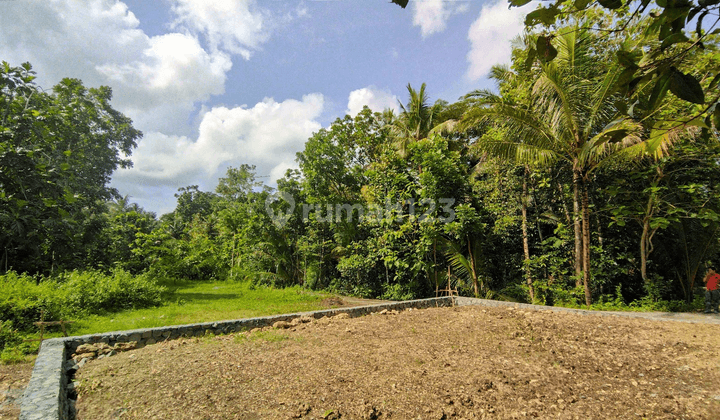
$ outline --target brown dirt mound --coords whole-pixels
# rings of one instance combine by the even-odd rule
[[[163,343],[89,363],[76,375],[81,384],[78,419],[216,419],[338,419],[514,419],[521,418],[602,419],[717,419],[720,401],[720,326],[655,321],[479,307],[463,307],[405,311],[350,319],[324,319],[286,329]]]
[[[340,307],[345,306],[346,303],[341,298],[335,297],[325,298],[322,302],[321,300],[321,305],[331,308],[334,307]]]

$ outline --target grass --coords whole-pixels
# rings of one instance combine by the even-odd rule
[[[259,287],[253,287],[246,283],[220,282],[195,283],[181,284],[168,294],[165,305],[159,307],[125,311],[103,315],[95,315],[76,320],[68,332],[73,335],[79,335],[144,328],[244,318],[325,309],[319,302],[331,295],[323,293],[311,292],[298,287],[282,289]],[[51,336],[59,336],[56,332]]]

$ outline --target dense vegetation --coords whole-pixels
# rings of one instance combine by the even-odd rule
[[[13,342],[13,329],[27,330],[43,311],[46,318],[74,317],[161,304],[165,287],[179,281],[240,281],[260,285],[329,290],[358,296],[397,299],[430,297],[449,284],[466,295],[559,305],[676,310],[691,308],[705,268],[719,265],[720,147],[717,137],[717,70],[720,66],[717,36],[700,29],[684,41],[663,42],[663,28],[654,15],[591,8],[553,15],[544,32],[528,32],[515,46],[512,66],[492,69],[497,91],[474,91],[454,103],[430,101],[424,84],[418,89],[408,85],[408,100],[399,113],[363,111],[354,117],[345,116],[312,136],[297,157],[300,170],[289,170],[274,189],[257,182],[254,165],[231,166],[214,191],[203,191],[193,185],[178,189],[176,210],[157,218],[106,186],[114,169],[131,164],[126,158],[141,135],[127,118],[110,107],[110,89],[86,89],[79,80],[65,79],[49,93],[35,86],[30,65],[0,68],[0,269],[3,293],[0,299],[0,345]]]

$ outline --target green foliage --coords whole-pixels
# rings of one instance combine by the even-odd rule
[[[91,314],[99,314],[127,309],[149,307],[161,304],[164,288],[156,285],[145,276],[134,276],[120,269],[116,269],[108,275],[98,271],[78,271],[66,272],[51,278],[36,278],[11,272],[0,276],[0,286],[2,290],[0,297],[0,321],[9,321],[13,327],[26,332],[34,332],[38,329],[32,323],[42,320],[74,319]]]
[[[86,88],[77,79],[64,79],[50,91],[43,91],[34,84],[34,73],[28,62],[16,68],[3,61],[0,74],[0,273],[10,270],[48,274],[58,268],[82,267],[84,254],[93,246],[94,228],[93,215],[102,212],[102,201],[119,196],[116,190],[108,186],[112,172],[119,167],[128,167],[132,164],[125,156],[129,156],[142,134],[133,128],[129,119],[111,107],[112,92],[109,87]]]
[[[157,285],[145,275],[135,276],[121,269],[116,269],[108,275],[97,271],[75,271],[63,273],[55,278],[61,291],[62,309],[65,316],[72,316],[76,317],[82,314],[101,314],[107,312],[114,312],[122,310],[157,306],[162,303],[163,287]]]
[[[17,330],[13,329],[13,325],[12,321],[9,320],[5,321],[0,321],[0,350],[6,347],[15,346],[21,343],[21,337]]]

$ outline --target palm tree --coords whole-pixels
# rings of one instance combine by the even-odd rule
[[[391,130],[396,138],[396,146],[401,156],[405,157],[407,153],[407,148],[410,143],[425,139],[436,125],[437,115],[440,109],[440,104],[437,103],[432,106],[428,106],[428,98],[425,91],[426,87],[424,82],[417,92],[409,83],[407,87],[409,94],[409,102],[405,105],[399,102],[401,112],[392,123]]]
[[[561,31],[555,38],[558,55],[553,61],[541,63],[530,72],[518,75],[505,68],[495,68],[491,75],[501,83],[516,87],[516,91],[499,95],[485,90],[472,92],[465,98],[474,105],[463,117],[463,126],[467,127],[489,120],[503,127],[506,133],[504,138],[479,138],[478,146],[490,154],[530,166],[550,166],[559,163],[572,172],[576,223],[576,271],[581,268],[586,304],[590,305],[592,301],[590,289],[590,211],[588,191],[592,184],[592,171],[621,157],[634,158],[646,155],[651,148],[647,141],[641,141],[641,125],[627,117],[622,116],[615,107],[616,94],[613,88],[623,68],[609,67],[595,54],[592,43],[596,41],[578,25]],[[519,94],[524,88],[526,95]]]

